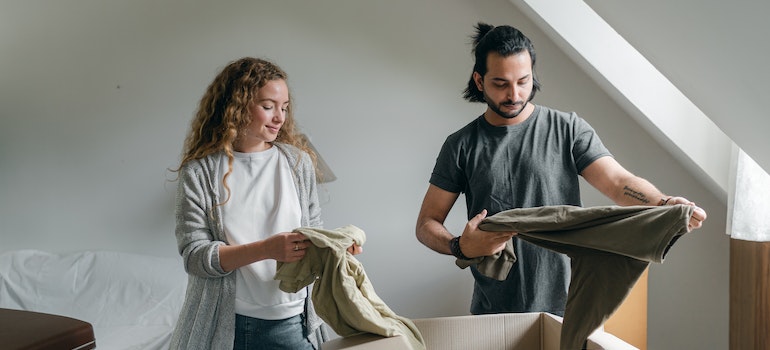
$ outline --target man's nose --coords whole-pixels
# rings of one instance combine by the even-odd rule
[[[512,84],[509,90],[509,94],[508,98],[513,101],[515,101],[517,100],[518,92],[520,89],[520,87],[516,84]]]

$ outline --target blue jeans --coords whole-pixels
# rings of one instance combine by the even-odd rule
[[[313,346],[304,335],[304,318],[302,314],[287,319],[279,320],[264,320],[236,314],[234,350],[276,350],[280,349],[295,350],[314,350]]]

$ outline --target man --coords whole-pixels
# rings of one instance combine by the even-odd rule
[[[567,113],[531,103],[540,86],[534,71],[536,59],[534,48],[530,40],[515,28],[478,23],[474,39],[475,65],[463,97],[472,102],[486,102],[487,108],[483,114],[447,138],[437,158],[417,221],[416,232],[418,240],[436,252],[464,259],[493,255],[504,248],[508,240],[513,239],[515,253],[518,259],[505,280],[500,281],[483,276],[475,267],[471,267],[475,282],[471,308],[473,314],[512,312],[548,312],[560,315],[564,313],[570,274],[569,259],[563,255],[518,239],[515,232],[485,232],[476,228],[483,218],[508,209],[554,205],[581,205],[578,175],[619,205],[695,204],[684,198],[667,196],[650,183],[624,169],[604,146],[591,126],[574,113]],[[465,192],[467,211],[469,220],[460,236],[455,237],[444,227],[444,221],[460,194]],[[699,228],[707,214],[697,206],[689,224],[691,229]]]

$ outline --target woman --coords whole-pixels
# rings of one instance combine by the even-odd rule
[[[286,73],[273,63],[261,59],[243,58],[228,64],[210,84],[201,100],[185,144],[179,171],[179,182],[176,203],[176,237],[185,268],[189,275],[185,301],[171,341],[171,349],[314,349],[324,340],[320,319],[313,310],[307,288],[295,294],[282,292],[273,278],[277,261],[292,262],[303,258],[309,243],[302,234],[290,232],[296,227],[322,227],[316,189],[315,155],[298,135],[292,113]],[[360,246],[348,249],[352,254],[360,253]]]

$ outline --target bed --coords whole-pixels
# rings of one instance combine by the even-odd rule
[[[23,310],[62,316],[84,321],[92,325],[97,349],[104,350],[121,349],[167,349],[171,334],[183,302],[187,279],[180,258],[160,257],[117,252],[90,251],[67,254],[56,254],[35,250],[19,250],[0,253],[0,309]]]

